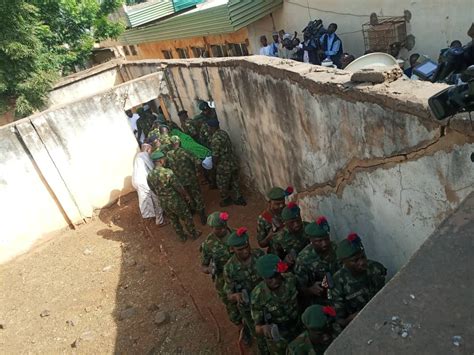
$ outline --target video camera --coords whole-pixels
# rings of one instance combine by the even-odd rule
[[[463,83],[461,84],[451,86],[434,95],[428,99],[428,103],[431,110],[435,117],[439,120],[441,120],[454,115],[459,112],[469,112],[474,111],[474,65],[470,65],[461,75],[460,78]]]

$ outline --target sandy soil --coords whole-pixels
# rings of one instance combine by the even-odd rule
[[[83,353],[106,354],[110,353],[163,354],[239,354],[237,345],[238,329],[228,320],[223,306],[218,299],[210,278],[200,271],[199,246],[209,229],[196,222],[204,233],[199,240],[180,243],[169,226],[159,229],[150,221],[143,221],[139,215],[137,199],[134,193],[124,197],[111,207],[100,211],[87,223],[74,230],[63,231],[29,252],[0,267],[0,280],[2,287],[0,295],[0,353]],[[264,206],[260,198],[249,196],[249,207],[228,207],[232,227],[246,225],[255,236],[256,217]],[[206,203],[210,212],[219,209],[217,191],[208,191],[205,187]],[[163,315],[163,311],[167,319],[158,325],[155,318]]]

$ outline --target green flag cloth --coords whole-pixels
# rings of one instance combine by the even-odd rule
[[[198,158],[202,160],[207,157],[211,155],[211,151],[207,148],[203,146],[196,142],[193,138],[188,135],[177,129],[173,129],[170,133],[171,136],[174,135],[178,136],[181,140],[181,145],[184,149],[188,151]]]

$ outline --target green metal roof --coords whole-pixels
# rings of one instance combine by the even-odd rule
[[[181,11],[195,6],[205,0],[159,0],[159,1],[148,3],[144,3],[127,8],[126,15],[129,26],[133,28],[155,21]]]
[[[124,32],[118,39],[119,43],[126,45],[174,39],[234,32],[267,15],[277,9],[283,2],[283,0],[231,0],[221,5],[192,10],[152,24],[138,28],[130,29]]]

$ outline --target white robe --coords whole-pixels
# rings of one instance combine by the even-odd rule
[[[138,195],[140,212],[141,212],[142,218],[149,218],[156,217],[156,224],[163,224],[163,211],[159,203],[158,197],[150,190],[147,181],[148,173],[154,169],[154,165],[148,153],[144,152],[139,152],[135,157],[134,162],[134,166],[132,178],[132,184],[137,191]]]

